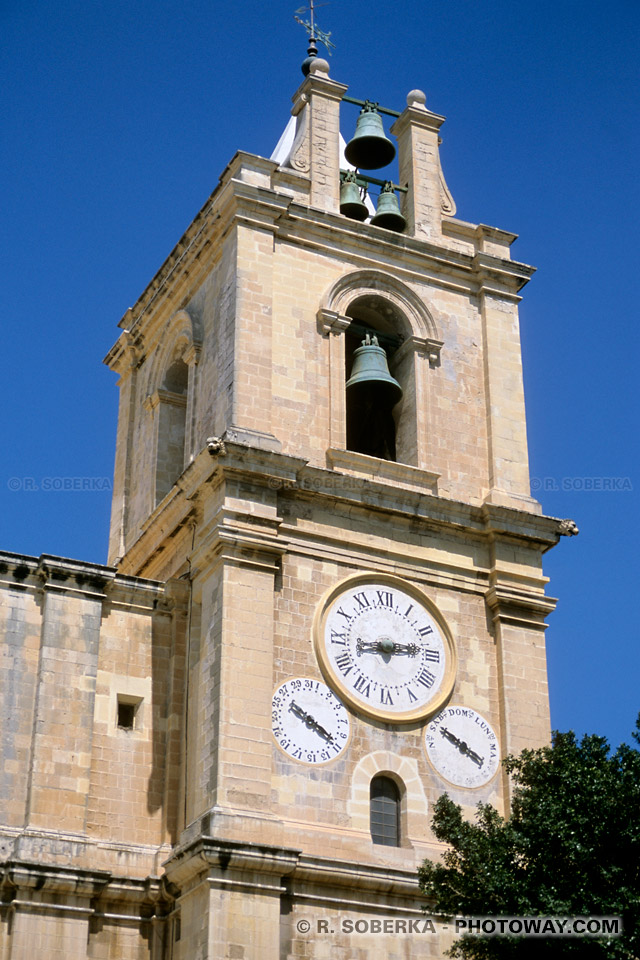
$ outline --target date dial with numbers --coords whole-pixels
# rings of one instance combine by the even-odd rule
[[[357,575],[338,585],[326,595],[317,613],[314,628],[316,652],[325,677],[341,697],[362,713],[389,722],[410,722],[438,710],[451,692],[455,678],[456,660],[454,643],[446,624],[436,608],[421,591],[400,578],[382,575]]]
[[[323,682],[309,678],[292,678],[279,686],[273,694],[272,703],[272,730],[277,743],[287,755],[303,763],[322,764],[337,758],[343,751],[348,743],[350,730],[349,716],[343,704]]]

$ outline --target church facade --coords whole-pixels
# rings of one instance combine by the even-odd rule
[[[512,233],[459,220],[438,160],[441,118],[415,90],[391,127],[398,146],[402,231],[354,219],[341,212],[340,116],[347,88],[329,77],[327,62],[317,58],[294,98],[292,137],[274,160],[237,152],[218,186],[121,325],[122,332],[105,361],[119,376],[120,402],[108,566],[45,556],[0,555],[2,734],[0,833],[0,960],[25,960],[37,950],[51,960],[259,960],[441,957],[452,936],[439,922],[425,923],[416,867],[443,852],[430,829],[431,806],[444,791],[470,812],[480,800],[507,810],[510,796],[499,758],[547,742],[550,735],[544,631],[555,601],[546,594],[541,556],[574,528],[544,514],[530,494],[517,306],[533,268],[511,259]],[[362,380],[372,395],[365,403],[352,400]]]

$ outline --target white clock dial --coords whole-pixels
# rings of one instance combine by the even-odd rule
[[[340,755],[348,744],[350,729],[349,716],[343,704],[323,682],[309,678],[293,678],[277,687],[272,699],[272,731],[279,746],[291,757],[304,763],[319,764],[329,762]]]
[[[381,575],[358,575],[340,584],[326,596],[316,617],[315,632],[316,650],[323,672],[342,697],[363,713],[392,722],[405,722],[419,718],[439,708],[451,691],[455,677],[455,649],[446,625],[436,609],[420,591],[399,578]]]
[[[436,770],[448,781],[457,786],[472,788],[483,786],[491,780],[500,765],[500,751],[497,736],[489,723],[473,709],[454,705],[449,705],[433,718],[425,731],[425,745],[428,756]]]

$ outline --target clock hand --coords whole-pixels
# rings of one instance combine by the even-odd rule
[[[484,759],[476,752],[469,748],[466,742],[462,741],[444,727],[439,728],[443,736],[456,746],[462,754],[467,756],[479,766],[483,766]]]
[[[333,736],[311,717],[309,717],[306,722],[306,725],[330,742],[334,740]]]
[[[383,638],[379,640],[369,641],[357,640],[356,650],[358,656],[368,652],[377,653],[384,653],[392,655],[405,653],[409,656],[414,657],[419,653],[420,648],[417,644],[411,643],[407,644],[393,641],[388,638]]]
[[[461,753],[467,756],[474,762],[479,766],[482,766],[484,762],[484,758],[474,751],[470,749],[466,743],[462,742],[459,748]]]
[[[298,718],[302,720],[309,729],[313,730],[330,742],[333,741],[333,736],[318,723],[312,715],[306,712],[293,701],[290,704],[290,709]]]
[[[294,701],[291,701],[289,708],[300,720],[305,720],[307,716],[306,712],[299,707]]]
[[[441,726],[440,731],[442,735],[460,749],[461,742],[455,735],[445,728]]]

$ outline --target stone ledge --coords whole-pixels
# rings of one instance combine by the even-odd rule
[[[410,489],[437,495],[437,484],[440,474],[433,473],[411,465],[381,459],[352,451],[333,448],[328,448],[327,453],[327,460],[331,468],[337,471],[343,471],[348,474],[372,480],[390,483],[395,486],[400,485]]]

